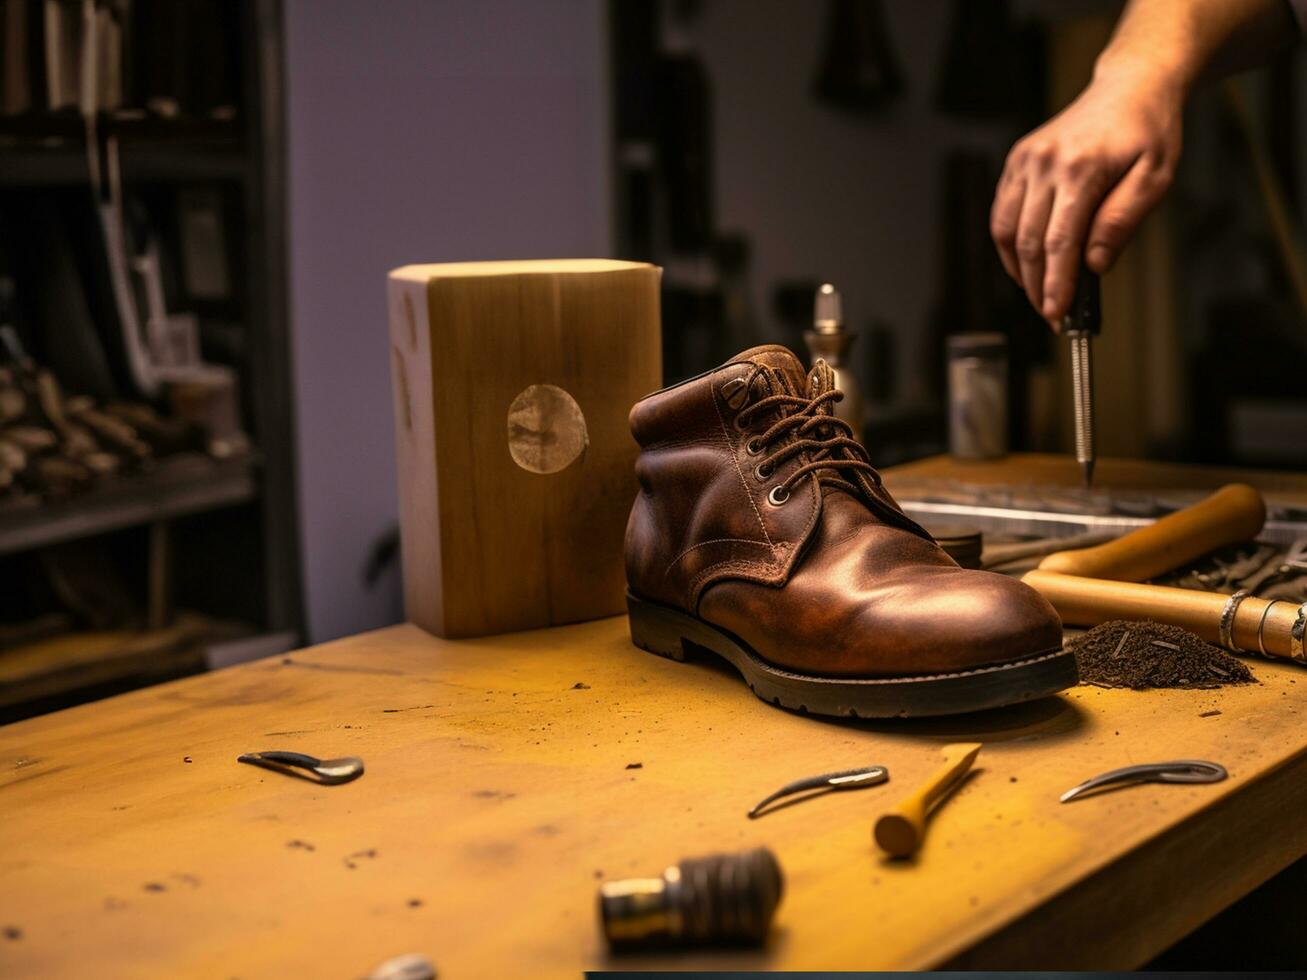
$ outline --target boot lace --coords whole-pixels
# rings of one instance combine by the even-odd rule
[[[856,494],[861,491],[843,472],[861,472],[880,490],[882,477],[869,461],[865,447],[855,439],[849,423],[833,415],[833,405],[844,397],[841,391],[833,389],[815,396],[775,393],[749,403],[736,414],[735,423],[742,429],[753,419],[772,411],[778,416],[769,428],[749,440],[745,447],[752,456],[772,451],[757,464],[758,475],[766,477],[785,461],[805,453],[809,457],[771,491],[771,501],[782,504],[800,480],[811,476],[820,483],[836,486]],[[760,375],[772,372],[759,364],[745,379],[745,391],[750,391]],[[788,435],[792,440],[781,442]],[[772,384],[773,392],[780,386]]]

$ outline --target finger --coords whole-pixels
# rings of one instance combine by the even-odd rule
[[[1109,270],[1132,237],[1141,221],[1159,202],[1169,187],[1173,176],[1173,167],[1150,155],[1143,155],[1133,164],[1122,179],[1105,197],[1092,220],[1087,240],[1086,261],[1094,271],[1101,274]]]
[[[1057,324],[1070,306],[1085,245],[1089,224],[1103,197],[1098,181],[1084,181],[1077,187],[1061,186],[1055,198],[1044,240],[1045,270],[1042,290],[1043,298],[1041,313],[1050,323]]]
[[[1002,264],[1008,275],[1020,285],[1021,279],[1015,247],[1017,227],[1026,187],[1024,178],[1016,176],[1008,167],[1000,181],[991,210],[990,230]]]
[[[1053,185],[1042,183],[1027,188],[1017,228],[1015,248],[1020,270],[1020,281],[1032,306],[1038,311],[1042,309],[1042,294],[1045,262],[1044,239],[1054,199]]]

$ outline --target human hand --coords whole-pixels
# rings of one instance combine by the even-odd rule
[[[1100,72],[1076,100],[1054,118],[1019,141],[1009,152],[991,212],[991,232],[1006,271],[1024,290],[1032,305],[1056,329],[1070,306],[1082,256],[1092,270],[1101,274],[1110,269],[1144,217],[1155,207],[1170,186],[1181,150],[1183,91],[1156,67],[1144,66],[1136,70]]]

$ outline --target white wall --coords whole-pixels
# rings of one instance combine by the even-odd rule
[[[611,251],[607,50],[602,0],[286,0],[291,304],[305,595],[310,639],[320,641],[402,619],[397,571],[368,592],[361,576],[371,546],[397,519],[384,281],[387,270],[406,263],[507,258],[606,255]]]

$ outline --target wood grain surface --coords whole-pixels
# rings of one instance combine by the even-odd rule
[[[1222,691],[1127,692],[1085,688],[1023,707],[931,722],[839,722],[791,714],[762,704],[726,669],[661,660],[631,647],[622,617],[592,623],[476,640],[444,641],[403,625],[0,728],[0,976],[359,978],[384,959],[408,952],[429,955],[444,977],[579,976],[585,968],[847,969],[896,967],[1107,968],[1136,966],[1307,851],[1306,671],[1290,665],[1254,662],[1261,684]],[[775,849],[788,879],[772,939],[766,950],[610,958],[602,946],[594,912],[598,880],[656,872],[683,857],[762,844]],[[935,816],[922,850],[908,862],[883,858],[870,839],[874,818],[938,766],[941,746],[961,740],[985,743],[975,770]],[[1211,759],[1228,767],[1232,778],[1215,786],[1145,785],[1061,806],[1057,795],[1090,775],[1127,764],[1179,757]],[[326,788],[235,763],[237,754],[267,748],[364,757],[367,774],[349,785]],[[887,785],[809,800],[750,822],[744,813],[757,798],[800,776],[873,764],[889,767]]]
[[[406,618],[441,636],[476,636],[599,618],[625,610],[622,543],[632,500],[638,491],[634,469],[638,448],[627,426],[630,406],[662,384],[658,268],[647,264],[606,260],[541,260],[406,266],[389,274],[388,288]]]

